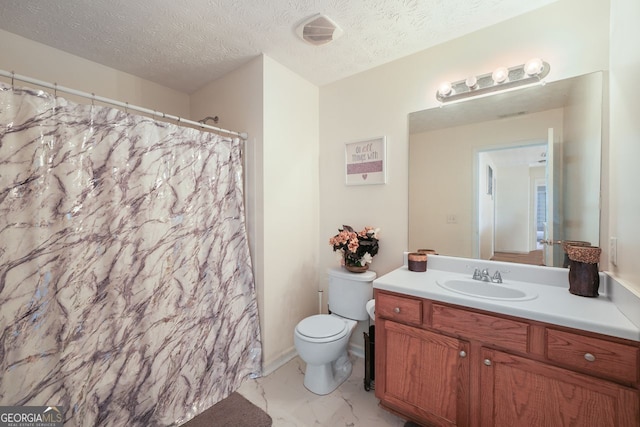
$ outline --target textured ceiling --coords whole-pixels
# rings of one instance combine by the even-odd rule
[[[263,53],[315,84],[320,86],[419,51],[551,3],[557,0],[260,0],[50,0],[0,0],[0,28],[76,55],[184,92],[190,93]],[[299,24],[317,13],[328,14],[344,31],[344,35],[334,42],[320,46],[309,45],[298,38],[294,30]]]

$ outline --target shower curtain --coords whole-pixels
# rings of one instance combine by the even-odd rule
[[[12,88],[0,83],[0,406],[64,406],[65,426],[175,425],[186,421],[233,392],[246,377],[259,375],[261,354],[258,313],[244,220],[240,140],[151,120],[106,107],[77,104],[38,90]]]

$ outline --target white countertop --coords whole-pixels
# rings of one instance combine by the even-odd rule
[[[414,272],[403,266],[376,279],[373,284],[374,288],[503,314],[589,331],[636,341],[640,341],[640,327],[632,322],[609,297],[610,291],[603,285],[614,286],[606,282],[601,272],[600,296],[593,298],[577,296],[569,293],[568,269],[530,266],[438,256],[429,256],[427,272]],[[489,269],[491,273],[497,269],[503,271],[504,286],[529,292],[537,293],[538,297],[528,300],[496,300],[464,295],[447,289],[437,284],[452,279],[470,279],[476,266]]]

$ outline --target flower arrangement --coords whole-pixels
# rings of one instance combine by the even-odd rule
[[[379,230],[372,227],[366,227],[358,233],[350,226],[344,224],[342,229],[339,229],[339,233],[329,239],[329,243],[333,248],[333,250],[336,254],[341,265],[364,267],[372,262],[373,258],[378,252],[379,246],[377,234]]]

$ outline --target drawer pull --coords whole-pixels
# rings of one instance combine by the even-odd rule
[[[467,355],[467,354],[463,349],[459,354],[461,358],[465,358]]]
[[[491,360],[489,359],[484,359],[483,363],[487,366],[491,366],[492,364]]]
[[[596,358],[593,354],[589,353],[586,353],[584,356],[585,360],[590,361],[588,362],[593,362],[597,359]]]
[[[400,307],[395,307],[394,310],[395,313],[400,313],[401,310]]]

